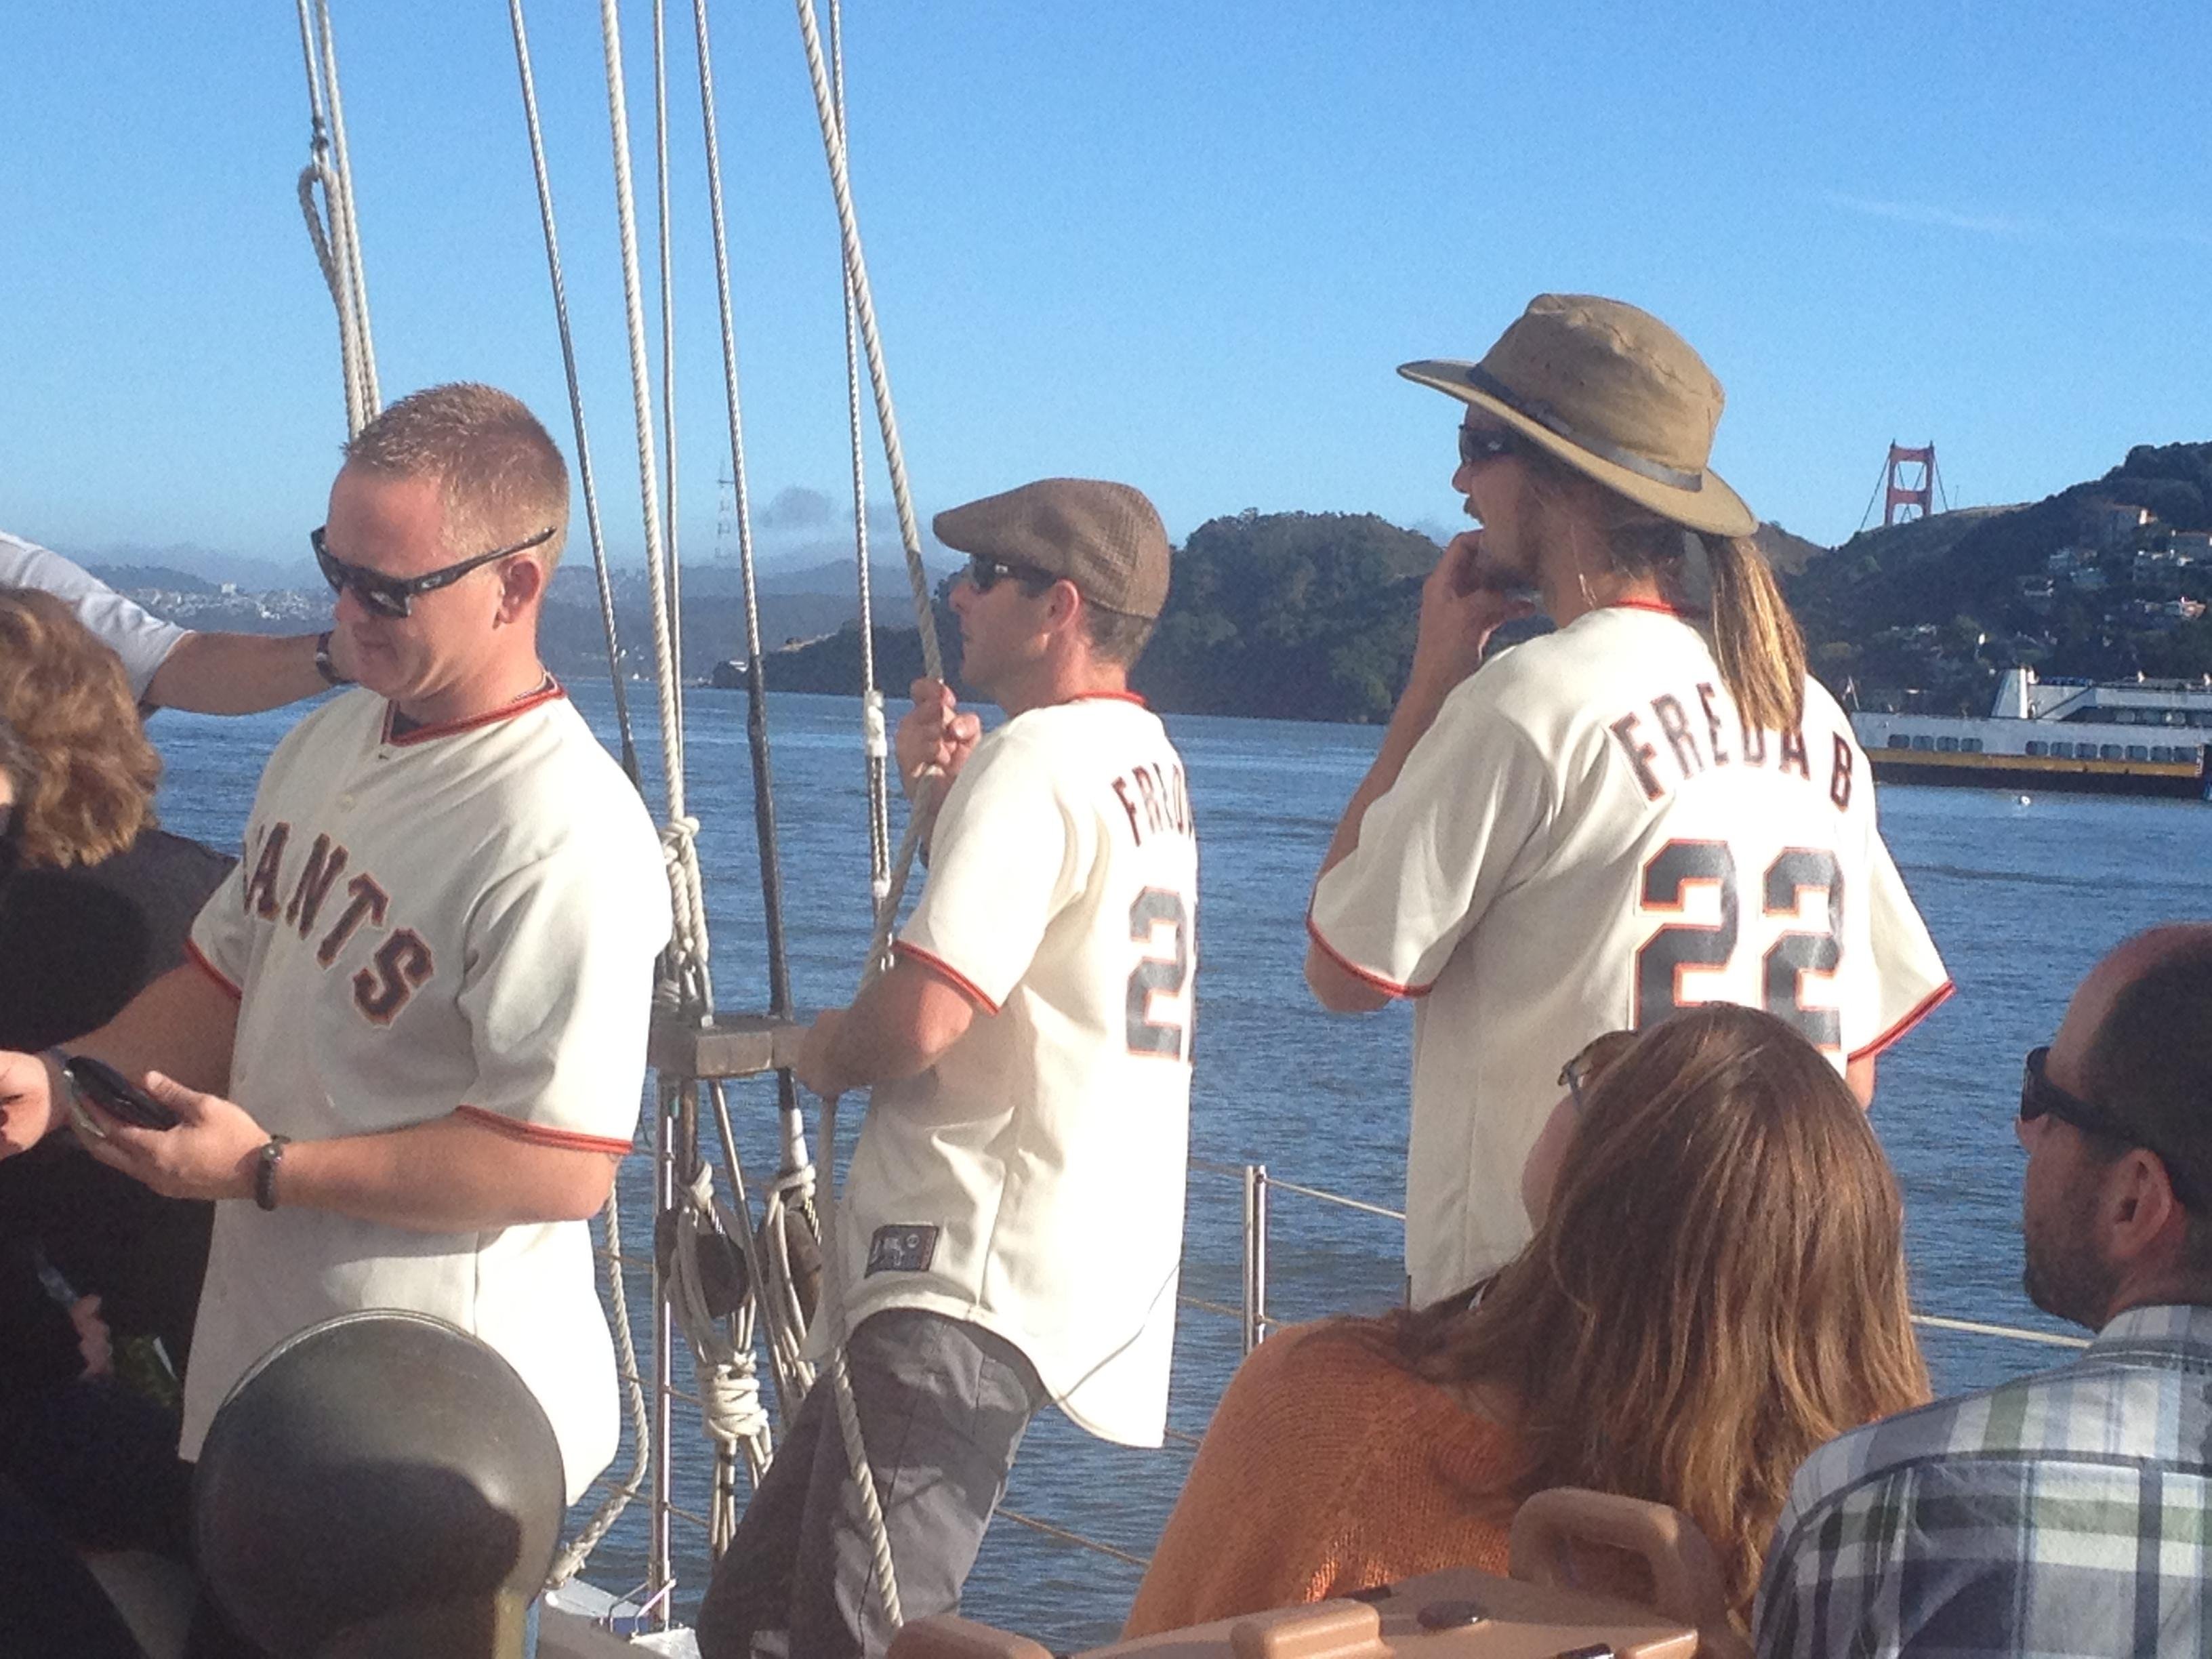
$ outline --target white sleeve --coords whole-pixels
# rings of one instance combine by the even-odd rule
[[[1871,833],[1869,925],[1876,979],[1876,1011],[1874,1041],[1853,1053],[1852,1059],[1877,1054],[1894,1042],[1952,993],[1954,987],[1927,927],[1910,895],[1878,830]]]
[[[48,550],[0,532],[0,585],[41,589],[69,603],[85,626],[122,659],[135,696],[143,700],[156,671],[189,630],[155,617],[70,561]]]
[[[477,1074],[460,1111],[525,1139],[562,1147],[620,1153],[629,1149],[638,1118],[656,957],[670,936],[670,921],[658,869],[646,854],[631,859],[629,847],[580,842],[499,881],[487,891],[469,926],[461,1006],[472,1034]]]
[[[1076,817],[1062,807],[1048,764],[1030,744],[987,741],[964,765],[946,800],[933,836],[933,862],[921,899],[897,940],[899,953],[919,959],[950,980],[994,1014],[1029,969],[1050,921],[1076,888],[1083,839]]]
[[[1358,977],[1394,995],[1420,995],[1431,987],[1461,939],[1480,921],[1555,808],[1557,776],[1522,727],[1500,714],[1478,675],[1454,690],[1430,729],[1416,743],[1395,782],[1366,811],[1355,849],[1319,879],[1309,909],[1308,931],[1322,950]]]

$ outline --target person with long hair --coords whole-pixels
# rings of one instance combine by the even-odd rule
[[[1400,372],[1466,404],[1453,484],[1481,527],[1453,538],[1425,586],[1409,677],[1375,761],[1343,813],[1312,896],[1306,978],[1323,1006],[1346,1012],[1417,1000],[1406,1249],[1413,1301],[1430,1301],[1498,1267],[1529,1235],[1516,1183],[1550,1103],[1559,1054],[1610,1029],[1646,1027],[1689,1005],[1722,1001],[1767,1009],[1797,1027],[1870,1101],[1875,1057],[1950,989],[1943,967],[1877,833],[1869,769],[1841,708],[1807,672],[1803,641],[1753,535],[1755,516],[1708,465],[1723,391],[1697,353],[1660,319],[1617,300],[1540,295],[1480,362],[1421,361]],[[1494,631],[1540,607],[1555,630],[1484,659]]]
[[[1735,1619],[1747,1621],[1765,1546],[1798,1463],[1837,1433],[1927,1400],[1928,1377],[1910,1322],[1899,1189],[1857,1101],[1829,1062],[1779,1018],[1719,1004],[1685,1012],[1567,1071],[1571,1132],[1555,1173],[1530,1197],[1542,1215],[1526,1249],[1481,1284],[1416,1310],[1297,1326],[1270,1337],[1246,1360],[1224,1395],[1135,1600],[1127,1637],[1346,1594],[1455,1565],[1504,1572],[1510,1522],[1521,1499],[1555,1486],[1583,1486],[1671,1505],[1694,1521],[1714,1547]]]
[[[143,1547],[183,1558],[190,1469],[176,1460],[175,1370],[187,1365],[212,1221],[209,1203],[160,1195],[88,1157],[70,1137],[58,1135],[25,1156],[0,1162],[0,1652],[136,1653],[138,1649],[71,1551]],[[0,767],[9,805],[0,842],[0,1048],[41,1050],[104,1024],[149,981],[180,963],[193,917],[230,867],[228,858],[158,827],[153,804],[161,764],[145,734],[125,665],[53,593],[0,586]]]

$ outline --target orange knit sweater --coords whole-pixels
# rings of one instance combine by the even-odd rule
[[[1469,1411],[1443,1389],[1401,1370],[1338,1322],[1291,1327],[1267,1339],[1246,1360],[1223,1395],[1131,1610],[1125,1639],[1263,1609],[1307,1602],[1456,1565],[1504,1574],[1514,1501],[1507,1493],[1517,1450],[1510,1431]]]

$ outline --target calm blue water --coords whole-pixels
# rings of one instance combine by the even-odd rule
[[[2051,1328],[2019,1292],[2018,1152],[2011,1131],[2021,1053],[2052,1031],[2073,985],[2112,942],[2155,921],[2212,914],[2212,809],[2197,804],[2042,797],[2024,806],[2011,793],[1892,787],[1881,795],[1884,830],[1960,991],[1883,1061],[1875,1119],[1904,1182],[1917,1304],[1929,1311]],[[1306,890],[1336,817],[1378,741],[1376,730],[1187,716],[1168,722],[1187,762],[1201,836],[1200,976],[1192,1152],[1222,1162],[1263,1161],[1275,1176],[1397,1206],[1401,1200],[1410,1019],[1401,1010],[1351,1022],[1326,1017],[1310,1002],[1300,975]],[[871,920],[857,702],[793,695],[770,699],[793,984],[802,1007],[847,1000]],[[719,1004],[727,1009],[764,1006],[761,903],[740,694],[691,693],[690,811],[702,820]],[[1048,1414],[1034,1429],[1013,1477],[1009,1504],[1144,1555],[1182,1482],[1188,1452],[1109,1448]],[[1066,1650],[1109,1638],[1134,1589],[1137,1571],[1000,1521],[985,1542],[966,1609]],[[1271,1312],[1291,1317],[1385,1306],[1397,1296],[1401,1273],[1395,1224],[1278,1194],[1271,1242]],[[151,729],[169,764],[161,805],[168,828],[235,847],[261,763],[292,717],[220,720],[163,713]],[[1224,1304],[1239,1300],[1237,1186],[1230,1178],[1193,1175],[1184,1288]],[[1179,1330],[1172,1424],[1199,1433],[1237,1354],[1236,1322],[1187,1309]],[[1928,1343],[1939,1389],[1980,1385],[2051,1362],[2050,1349],[1936,1334]],[[775,1159],[772,1093],[749,1085],[737,1098],[741,1151],[766,1172]],[[634,1516],[603,1548],[592,1576],[611,1589],[642,1577],[643,1528]],[[698,1504],[706,1444],[684,1431],[678,1488]],[[574,695],[605,737],[614,732],[608,688],[586,684]],[[623,1185],[633,1224],[649,1207],[647,1170],[634,1160]],[[636,709],[640,750],[655,751],[649,701]]]

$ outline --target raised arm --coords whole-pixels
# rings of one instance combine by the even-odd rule
[[[1449,694],[1480,666],[1491,636],[1504,622],[1530,612],[1527,602],[1476,583],[1474,574],[1480,545],[1480,532],[1454,537],[1424,585],[1416,647],[1407,685],[1395,707],[1376,756],[1344,810],[1318,872],[1323,876],[1351,855],[1358,845],[1362,826],[1370,808],[1395,786],[1416,745],[1432,726]],[[1362,1012],[1383,1006],[1389,995],[1334,957],[1316,940],[1310,941],[1304,966],[1306,980],[1317,1001],[1334,1012]]]

